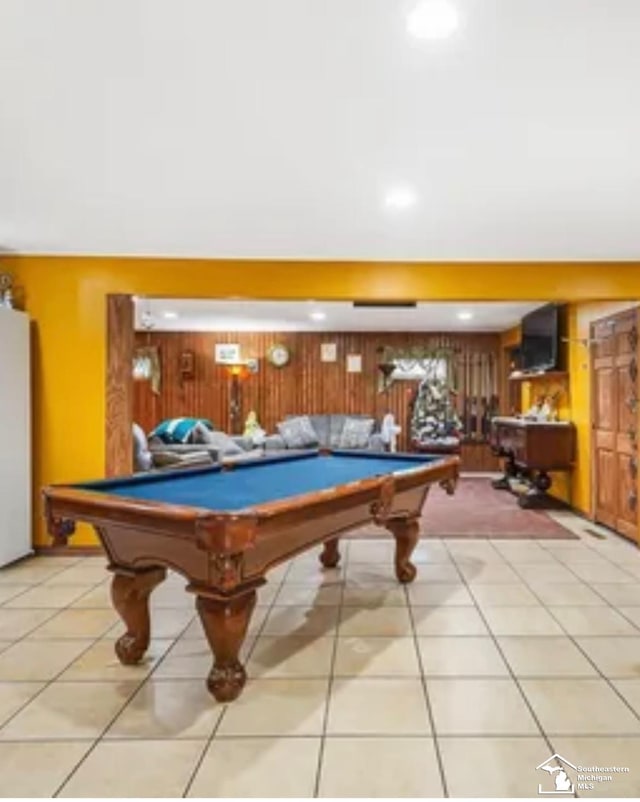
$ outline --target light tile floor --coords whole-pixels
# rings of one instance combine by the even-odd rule
[[[153,639],[147,660],[138,667],[121,667],[112,651],[121,626],[110,605],[108,580],[102,557],[37,557],[0,571],[0,793],[4,796],[259,796],[318,797],[533,796],[550,778],[535,768],[556,751],[575,764],[626,765],[632,770],[579,796],[640,796],[640,551],[608,532],[602,540],[585,533],[588,524],[564,512],[555,516],[580,536],[580,540],[428,540],[417,548],[418,580],[406,589],[393,581],[391,540],[344,541],[341,568],[322,571],[314,551],[273,572],[256,609],[244,653],[250,679],[242,697],[231,705],[216,704],[203,686],[212,658],[182,580],[173,574],[152,596]]]

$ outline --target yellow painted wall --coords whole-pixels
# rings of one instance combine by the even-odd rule
[[[627,299],[640,297],[640,263],[528,264],[310,263],[259,261],[223,261],[125,258],[12,256],[1,258],[0,269],[14,273],[24,291],[26,309],[34,321],[34,425],[35,545],[46,545],[49,541],[44,528],[39,490],[45,484],[99,477],[104,471],[106,295],[116,293],[171,297],[231,297],[291,299],[466,300],[574,300]],[[77,545],[97,542],[91,532],[83,528],[73,541]]]

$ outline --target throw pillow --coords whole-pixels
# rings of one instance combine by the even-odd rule
[[[240,454],[244,453],[244,449],[225,433],[220,431],[212,431],[202,424],[198,424],[194,429],[193,435],[194,439],[194,443],[208,446],[217,450],[220,457]]]
[[[156,437],[161,439],[165,444],[176,444],[193,442],[191,438],[194,427],[199,423],[208,428],[213,429],[211,422],[205,419],[186,417],[181,418],[167,419],[163,421],[150,433],[149,437]]]
[[[318,446],[318,438],[308,416],[299,416],[299,417],[288,419],[277,424],[277,429],[284,440],[287,448],[309,448]]]
[[[374,420],[370,418],[364,418],[360,419],[354,418],[347,418],[344,424],[340,437],[339,444],[339,448],[348,449],[364,449],[368,447],[370,437],[374,427]]]

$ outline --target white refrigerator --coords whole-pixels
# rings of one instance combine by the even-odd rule
[[[25,313],[0,306],[0,567],[16,560],[32,552],[31,521],[32,516],[31,432],[30,326],[28,317]]]

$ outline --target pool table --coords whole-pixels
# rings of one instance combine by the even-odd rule
[[[141,475],[47,487],[43,490],[48,527],[56,543],[65,543],[79,520],[93,525],[108,556],[110,570],[114,573],[111,590],[113,604],[127,628],[115,645],[116,654],[123,664],[140,662],[150,642],[149,595],[165,579],[167,567],[178,572],[188,580],[187,590],[196,595],[196,606],[215,662],[206,683],[217,701],[231,701],[239,695],[247,678],[239,654],[256,600],[256,591],[265,581],[265,574],[273,567],[316,545],[324,544],[320,559],[325,568],[339,564],[339,535],[372,521],[387,528],[396,540],[395,573],[399,582],[412,582],[417,572],[410,559],[419,537],[418,519],[431,484],[438,484],[453,494],[458,474],[459,458],[335,450],[317,451],[175,471],[159,471]]]

